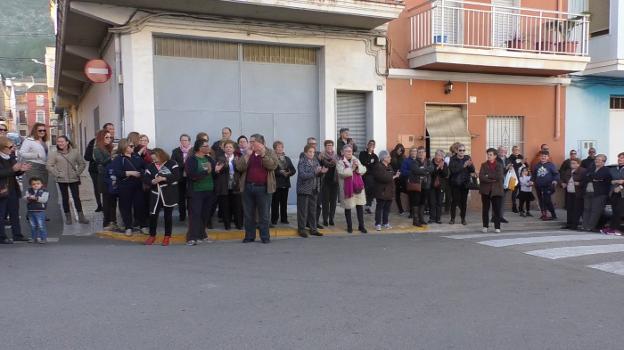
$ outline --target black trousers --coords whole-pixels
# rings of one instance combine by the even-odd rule
[[[102,195],[102,201],[103,223],[104,227],[108,226],[112,223],[117,223],[117,203],[118,195],[114,194],[108,192],[101,176],[98,176],[98,186]]]
[[[452,197],[451,210],[451,219],[455,220],[456,214],[456,209],[459,205],[461,219],[465,219],[466,215],[467,201],[469,190],[466,188],[454,186],[451,186]]]
[[[367,174],[363,176],[363,180],[365,185],[366,207],[370,207],[374,198],[374,184],[375,186],[374,178],[370,175]]]
[[[178,181],[178,206],[179,216],[181,221],[185,220],[187,215],[187,206],[188,202],[187,191],[187,177],[181,177]]]
[[[227,195],[219,195],[218,198],[219,212],[222,212],[224,227],[229,230],[231,227],[232,219],[234,216],[234,223],[237,229],[241,229],[243,224],[242,205],[242,198],[240,193],[236,193],[231,190],[229,190]]]
[[[128,186],[120,187],[119,192],[119,207],[124,225],[126,230],[128,229],[132,229],[134,223],[141,223],[145,213],[144,193],[141,183],[133,184]]]
[[[512,210],[517,210],[518,208],[517,203],[518,205],[518,197],[520,189],[520,185],[518,184],[512,192]]]
[[[565,201],[567,217],[567,226],[571,228],[576,228],[578,225],[583,212],[584,200],[582,196],[578,196],[574,193],[569,193],[566,191]]]
[[[189,209],[190,214],[189,217],[189,229],[187,233],[187,241],[192,240],[198,240],[208,238],[205,229],[207,224],[211,218],[211,211],[214,206],[215,198],[214,192],[210,191],[203,191],[199,192],[190,192]]]
[[[71,193],[75,208],[77,212],[83,212],[79,192],[79,182],[73,183],[58,183],[62,201],[63,213],[70,213],[69,198],[69,193],[71,190]]]
[[[90,177],[92,181],[94,194],[96,201],[97,206],[101,208],[102,208],[102,193],[100,189],[99,182],[99,176],[97,172],[89,172]]]
[[[149,228],[149,232],[152,237],[156,236],[156,232],[157,228],[158,220],[161,209],[164,211],[164,216],[165,236],[171,236],[172,232],[172,219],[173,207],[164,207],[161,199],[159,201],[154,214],[150,213]]]
[[[389,224],[389,213],[392,201],[393,200],[382,200],[377,198],[376,201],[377,203],[375,211],[375,225],[385,225]]]
[[[324,222],[333,221],[335,216],[337,201],[338,196],[339,186],[338,182],[334,183],[324,183],[321,189],[322,205],[322,214]]]
[[[500,221],[501,217],[501,213],[500,213],[502,197],[498,196],[485,195],[481,194],[482,204],[482,215],[483,227],[489,227],[489,218],[490,206],[492,209],[492,216],[495,229],[501,229]]]
[[[274,225],[280,219],[282,223],[286,223],[288,220],[287,216],[287,212],[288,198],[289,188],[277,188],[275,192],[272,197],[271,210],[271,221]]]
[[[403,205],[402,207],[401,195],[404,191],[402,181],[400,178],[396,178],[395,180],[394,178],[395,188],[395,199],[398,210],[400,214],[404,212]]]
[[[613,193],[611,197],[611,201],[613,213],[610,223],[610,228],[615,230],[619,230],[621,225],[621,219],[624,214],[624,198],[622,198],[621,193]]]
[[[408,192],[409,194],[410,203],[410,207],[423,206],[425,205],[426,199],[428,195],[429,190],[421,189],[423,190],[419,192],[417,191],[412,191]]]
[[[444,194],[442,189],[436,189],[434,188],[429,191],[430,216],[430,220],[437,222],[441,220],[442,211],[443,205],[443,200]]]

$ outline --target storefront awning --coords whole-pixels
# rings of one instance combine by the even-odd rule
[[[426,128],[429,136],[431,156],[439,149],[449,152],[450,147],[454,142],[459,142],[465,145],[466,149],[466,154],[471,154],[471,137],[468,131],[466,117],[464,111],[461,106],[428,105],[426,108]]]

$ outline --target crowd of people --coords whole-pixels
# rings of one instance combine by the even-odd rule
[[[179,145],[170,153],[161,148],[150,148],[148,136],[133,132],[116,142],[114,125],[108,122],[80,155],[67,136],[58,137],[53,150],[48,150],[46,125],[37,123],[18,151],[6,134],[6,126],[0,125],[0,217],[7,218],[11,225],[13,240],[9,239],[0,224],[0,244],[24,240],[45,243],[48,173],[58,182],[66,224],[76,217],[81,224],[89,223],[83,213],[79,194],[80,174],[87,168],[93,182],[98,212],[102,212],[104,229],[121,232],[128,236],[140,233],[150,234],[144,244],[151,245],[155,243],[160,213],[164,216],[164,238],[161,245],[169,245],[173,227],[173,211],[177,207],[181,223],[188,219],[187,246],[197,245],[207,239],[206,228],[213,228],[213,217],[217,216],[226,231],[234,228],[245,230],[244,243],[256,241],[258,231],[262,243],[270,243],[270,229],[279,223],[288,224],[287,207],[292,177],[296,174],[297,232],[302,237],[324,235],[318,230],[334,225],[337,202],[343,206],[347,232],[352,234],[354,209],[359,233],[367,233],[364,216],[374,214],[374,230],[392,229],[389,219],[392,203],[396,203],[398,214],[411,217],[413,226],[421,227],[427,224],[441,224],[444,213],[450,213],[449,223],[467,225],[466,213],[469,191],[478,191],[481,198],[483,232],[488,232],[491,223],[496,233],[501,232],[501,224],[506,223],[504,205],[507,195],[511,192],[512,211],[523,217],[531,216],[531,202],[537,198],[542,220],[553,220],[557,217],[552,198],[558,188],[564,191],[567,220],[565,228],[597,231],[603,209],[609,199],[614,209],[610,224],[602,229],[603,233],[621,235],[619,228],[624,206],[624,153],[619,154],[617,167],[606,168],[606,157],[591,148],[588,159],[579,160],[575,150],[559,169],[551,162],[548,145],[542,145],[539,152],[531,162],[523,157],[516,145],[508,157],[506,147],[486,149],[486,160],[477,169],[464,144],[454,143],[449,150],[436,150],[429,155],[423,146],[407,149],[398,143],[391,152],[382,151],[377,154],[375,140],[368,140],[365,149],[357,154],[357,147],[347,128],[341,129],[337,142],[326,140],[320,146],[315,137],[310,137],[296,161],[286,155],[284,142],[276,141],[269,148],[263,135],[240,136],[234,141],[231,128],[222,128],[222,138],[211,144],[207,133],[199,132],[193,140],[187,133],[179,136]],[[21,197],[27,202],[28,217],[31,227],[31,239],[26,238],[20,231],[18,208]],[[69,197],[71,192],[76,215],[71,215]],[[402,196],[407,196],[409,208],[404,208]],[[24,191],[17,180],[21,175]],[[121,222],[116,221],[119,209]]]

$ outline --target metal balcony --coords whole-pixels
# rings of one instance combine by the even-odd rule
[[[529,8],[498,6],[492,4],[466,1],[435,0],[426,2],[410,11],[410,31],[411,49],[408,57],[412,68],[443,69],[448,70],[498,72],[531,75],[559,75],[583,70],[589,60],[588,53],[589,31],[589,15]]]

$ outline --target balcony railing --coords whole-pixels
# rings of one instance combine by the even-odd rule
[[[411,51],[417,50],[436,45],[483,49],[502,49],[522,52],[588,56],[589,22],[589,15],[537,9],[499,6],[491,4],[466,1],[431,0],[411,10],[415,13],[411,18]]]

